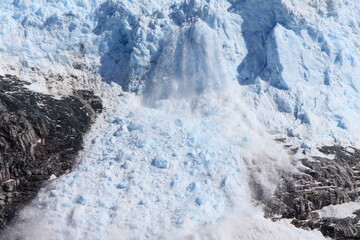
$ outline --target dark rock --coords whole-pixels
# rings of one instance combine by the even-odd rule
[[[47,95],[33,92],[24,88],[25,84],[13,75],[0,76],[0,183],[2,187],[0,191],[0,229],[2,229],[15,217],[18,210],[31,200],[37,192],[49,179],[51,175],[59,176],[71,170],[78,151],[82,148],[83,134],[88,131],[97,114],[102,110],[102,101],[90,91],[84,90],[75,91],[73,95],[59,100]]]
[[[358,225],[360,218],[360,214],[354,218],[349,217],[344,219],[326,218],[321,219],[316,211],[328,205],[335,205],[357,200],[360,195],[360,150],[354,148],[350,150],[340,146],[325,146],[318,150],[327,155],[334,155],[334,159],[319,157],[306,158],[301,160],[304,167],[300,174],[291,175],[283,174],[283,181],[279,186],[274,196],[259,195],[259,186],[253,186],[254,196],[265,205],[266,216],[276,220],[274,216],[280,215],[283,218],[290,218],[295,219],[291,222],[297,227],[307,229],[318,229],[326,236],[336,239],[360,239],[360,225]],[[356,213],[360,213],[359,209]]]
[[[7,192],[11,192],[15,190],[16,185],[16,181],[13,179],[12,179],[5,181],[3,184],[3,191]]]

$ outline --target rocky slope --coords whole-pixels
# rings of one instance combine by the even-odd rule
[[[60,100],[56,99],[51,96],[32,92],[23,87],[24,82],[13,76],[0,76],[0,197],[0,229],[4,228],[22,206],[34,198],[37,192],[46,182],[63,174],[71,169],[78,151],[82,148],[82,137],[89,129],[97,114],[101,112],[102,108],[101,100],[90,91],[80,90],[74,92],[74,96],[64,98]]]
[[[360,203],[352,209],[349,216],[321,216],[319,210],[333,205],[340,206],[345,203],[356,201],[360,194],[360,150],[350,147],[346,148],[341,146],[326,146],[319,149],[326,156],[322,157],[308,157],[301,160],[302,165],[300,172],[292,175],[284,174],[282,183],[278,188],[274,196],[268,198],[258,193],[257,198],[265,203],[267,215],[274,219],[283,218],[293,219],[292,222],[295,226],[307,229],[318,229],[322,232],[324,236],[328,236],[334,239],[360,239]],[[298,149],[292,149],[293,153]]]

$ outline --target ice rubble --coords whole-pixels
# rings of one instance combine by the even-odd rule
[[[205,239],[275,239],[322,239],[321,234],[297,229],[287,223],[274,223],[263,218],[261,209],[253,206],[248,183],[248,170],[259,175],[258,181],[271,188],[276,180],[277,165],[282,165],[284,169],[289,170],[290,166],[284,149],[280,146],[268,146],[272,139],[266,133],[259,135],[262,131],[246,105],[241,103],[240,98],[232,99],[221,96],[211,96],[211,101],[206,93],[196,99],[208,103],[198,105],[190,111],[186,104],[182,109],[172,107],[176,99],[164,100],[160,108],[144,107],[142,101],[135,95],[123,93],[123,98],[118,98],[111,109],[99,120],[87,139],[85,150],[81,155],[79,164],[75,171],[56,180],[40,193],[36,201],[22,212],[20,220],[7,234],[10,239],[22,236],[26,239]],[[240,86],[234,84],[231,89],[236,92]]]
[[[219,0],[199,1],[195,0],[147,1],[56,0],[48,1],[7,0],[1,2],[0,47],[1,68],[3,73],[15,73],[33,82],[33,89],[63,94],[75,87],[85,86],[99,89],[99,75],[106,82],[114,82],[122,86],[124,90],[144,91],[153,85],[146,82],[163,81],[163,88],[156,98],[168,96],[167,88],[180,88],[192,84],[206,84],[214,73],[218,79],[230,78],[239,82],[243,87],[239,93],[248,104],[252,106],[269,131],[301,137],[305,141],[313,140],[313,144],[326,142],[357,144],[360,138],[355,134],[359,129],[359,96],[359,17],[357,13],[360,5],[353,1],[304,1],[274,0],[231,1]],[[220,48],[216,53],[227,59],[222,66],[212,66],[205,60],[215,57],[202,54],[205,48],[211,48],[211,41],[218,41]],[[192,52],[193,56],[184,53],[190,42],[199,44],[200,40],[204,48]],[[176,85],[169,86],[172,78],[180,79]],[[212,73],[206,71],[210,67],[214,69]],[[218,77],[226,73],[227,77]]]
[[[64,93],[73,87],[91,87],[105,96],[108,111],[90,135],[76,171],[53,182],[23,214],[24,222],[12,230],[13,235],[21,228],[30,229],[29,240],[47,233],[60,239],[101,239],[105,236],[119,238],[168,238],[176,233],[180,239],[188,234],[203,239],[209,234],[216,239],[229,234],[247,239],[272,239],[274,235],[284,239],[321,239],[318,234],[295,229],[284,223],[271,223],[261,218],[261,211],[252,206],[247,184],[249,171],[258,172],[257,180],[271,191],[271,180],[276,180],[276,169],[280,167],[289,171],[289,162],[284,152],[273,143],[271,133],[283,134],[303,148],[313,148],[317,145],[333,143],[359,144],[359,80],[359,4],[354,1],[244,0],[100,1],[65,0],[39,1],[14,0],[1,2],[0,47],[1,68],[3,72],[18,74],[34,83],[33,89]],[[140,96],[121,92],[119,85],[126,90],[137,92]],[[226,232],[213,224],[232,229]],[[107,85],[100,89],[100,77]],[[238,221],[243,227],[232,224]],[[232,216],[228,211],[236,211]]]

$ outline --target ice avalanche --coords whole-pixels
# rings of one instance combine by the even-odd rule
[[[32,83],[29,88],[59,96],[68,95],[73,88],[90,88],[103,98],[106,109],[99,118],[86,138],[84,149],[79,155],[77,164],[72,172],[50,182],[30,205],[23,209],[18,220],[5,234],[6,239],[164,239],[325,239],[320,232],[297,229],[285,220],[274,222],[264,218],[261,206],[254,201],[249,183],[255,181],[267,195],[273,192],[279,180],[279,172],[297,171],[295,165],[300,156],[291,156],[273,139],[284,136],[306,153],[317,154],[316,147],[326,144],[344,144],[359,146],[360,89],[360,3],[350,0],[75,0],[6,0],[0,2],[0,73],[16,74]]]

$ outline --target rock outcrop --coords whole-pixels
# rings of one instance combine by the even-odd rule
[[[97,114],[102,111],[102,101],[91,92],[86,90],[75,91],[73,96],[60,99],[56,99],[49,95],[33,92],[23,87],[27,83],[21,82],[17,77],[6,75],[8,76],[0,76],[0,229],[4,228],[10,220],[14,218],[18,210],[32,199],[40,188],[49,180],[57,177],[71,170],[77,153],[82,147],[83,136],[89,129]]]
[[[307,229],[318,229],[326,236],[336,239],[360,239],[360,224],[358,224],[360,217],[360,211],[355,211],[353,217],[340,218],[340,219],[327,217],[321,218],[316,210],[319,210],[326,206],[332,205],[336,205],[357,200],[360,195],[360,150],[349,147],[347,148],[339,146],[325,146],[318,150],[330,157],[309,157],[301,160],[303,166],[301,173],[290,176],[284,175],[281,184],[272,198],[258,199],[265,203],[265,211],[268,217],[272,217],[275,221],[277,217],[284,218],[293,219],[292,223],[296,226]]]

